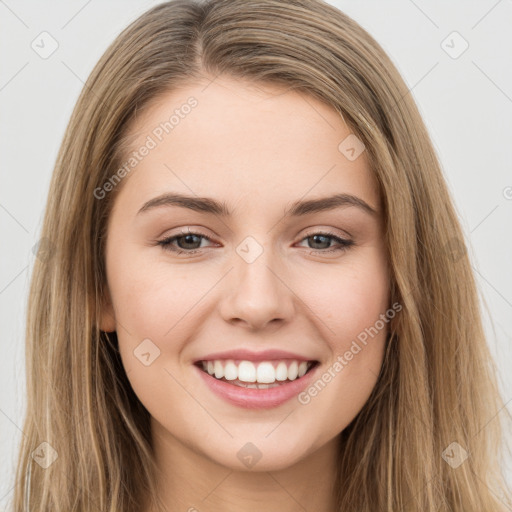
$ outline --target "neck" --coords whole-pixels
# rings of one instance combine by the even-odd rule
[[[250,469],[243,471],[237,468],[231,468],[221,465],[184,445],[168,432],[153,422],[153,447],[159,472],[157,483],[160,501],[166,512],[225,512],[233,509],[239,512],[295,512],[299,510],[315,510],[315,512],[333,512],[335,508],[334,492],[339,436],[333,439],[314,452],[306,456],[292,465],[283,469],[269,471]],[[147,507],[146,512],[158,512]]]

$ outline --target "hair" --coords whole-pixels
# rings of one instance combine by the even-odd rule
[[[28,300],[26,338],[27,403],[17,468],[14,507],[15,512],[139,511],[142,503],[158,504],[149,414],[133,392],[119,356],[117,333],[103,333],[98,325],[108,288],[105,269],[105,239],[109,215],[120,185],[99,200],[94,192],[113,176],[125,157],[128,128],[143,110],[165,93],[208,76],[224,75],[255,84],[273,84],[312,96],[336,110],[353,133],[364,142],[369,165],[380,189],[391,278],[390,299],[403,307],[392,320],[382,368],[373,392],[359,413],[340,435],[336,489],[337,510],[362,512],[411,510],[456,512],[504,510],[509,491],[500,469],[503,428],[497,415],[503,405],[482,324],[482,312],[463,233],[430,138],[408,88],[382,47],[350,17],[320,0],[178,0],[156,5],[131,23],[108,48],[91,73],[76,104],[55,163],[42,229],[40,251],[34,263]],[[32,452],[46,441],[59,457],[46,469],[35,463]],[[446,450],[466,450],[468,458],[456,468],[447,463]]]

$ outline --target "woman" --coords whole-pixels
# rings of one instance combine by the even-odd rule
[[[500,426],[495,414],[502,406],[482,327],[477,294],[460,226],[428,134],[406,85],[379,45],[355,22],[328,4],[311,0],[213,0],[201,4],[188,0],[159,4],[140,17],[117,38],[94,69],[75,108],[54,170],[42,235],[48,249],[34,267],[27,325],[28,408],[18,468],[15,510],[176,511],[180,510],[459,511],[505,510],[509,495],[499,470]]]

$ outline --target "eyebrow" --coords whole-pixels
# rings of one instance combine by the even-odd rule
[[[221,217],[231,217],[232,213],[227,205],[224,201],[218,201],[212,198],[192,196],[174,193],[165,193],[146,202],[140,209],[137,214],[159,207],[177,206],[189,209],[203,213],[213,214]],[[340,193],[330,196],[316,199],[297,201],[293,203],[289,209],[285,212],[285,216],[294,217],[302,216],[318,212],[330,210],[342,207],[356,207],[368,214],[372,216],[378,216],[378,211],[362,199],[353,195]]]

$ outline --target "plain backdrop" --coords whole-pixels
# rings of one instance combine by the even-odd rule
[[[466,234],[470,255],[482,298],[489,312],[484,319],[491,349],[497,364],[501,388],[508,410],[512,409],[512,184],[512,0],[450,1],[403,0],[397,1],[340,0],[330,2],[351,16],[374,36],[398,67],[419,107],[431,135]],[[27,293],[34,257],[32,249],[38,240],[49,183],[58,150],[74,104],[92,68],[110,43],[130,22],[159,1],[139,0],[100,1],[96,0],[26,1],[0,0],[0,152],[1,164],[0,211],[1,247],[0,284],[1,353],[0,367],[0,511],[5,510],[12,497],[14,470],[25,405],[24,333]],[[511,461],[507,458],[508,481],[512,482]],[[504,409],[495,416],[504,417]]]

